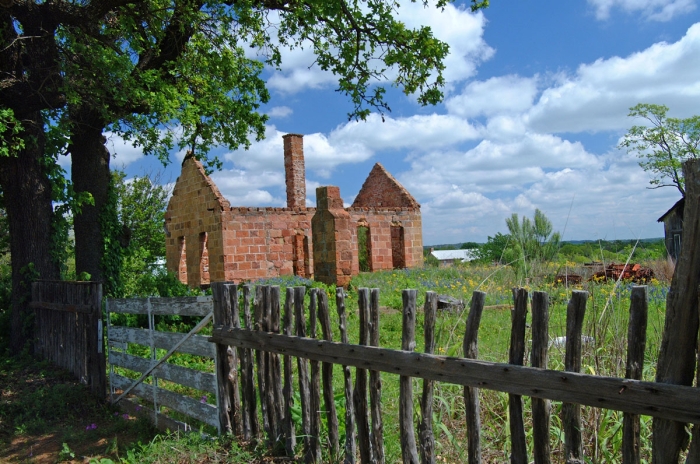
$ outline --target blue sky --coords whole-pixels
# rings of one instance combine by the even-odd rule
[[[656,220],[681,197],[674,188],[649,189],[649,176],[638,166],[636,157],[615,148],[628,127],[643,122],[626,117],[629,107],[641,102],[668,105],[671,116],[686,117],[700,113],[700,11],[696,0],[545,0],[537,2],[493,0],[489,8],[473,15],[464,1],[451,4],[443,11],[404,1],[397,15],[410,26],[430,25],[436,36],[450,44],[451,53],[447,61],[445,102],[435,107],[420,107],[413,98],[394,90],[388,93],[392,111],[382,119],[374,114],[365,123],[346,120],[352,103],[335,91],[335,77],[312,66],[313,56],[306,50],[284,51],[282,71],[266,70],[272,100],[263,110],[270,115],[266,140],[253,144],[249,151],[219,151],[225,168],[212,176],[224,196],[235,206],[285,206],[282,144],[283,133],[304,133],[308,205],[315,205],[315,187],[338,184],[345,204],[351,203],[374,163],[381,162],[416,198],[422,206],[424,244],[483,241],[498,232],[506,232],[505,219],[513,213],[531,216],[538,207],[550,218],[565,240],[650,238],[663,236],[663,228]],[[109,139],[113,167],[124,168],[130,176],[162,169],[158,163],[114,136]],[[172,162],[161,178],[175,181],[183,154],[172,153]]]

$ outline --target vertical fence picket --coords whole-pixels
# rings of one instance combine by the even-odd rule
[[[523,366],[525,348],[525,337],[528,295],[527,289],[522,288],[513,288],[514,309],[511,313],[512,322],[509,355],[509,363],[513,365]],[[528,464],[523,414],[523,401],[520,395],[509,394],[509,408],[510,424],[511,446],[511,464]]]
[[[433,381],[424,379],[421,399],[420,403],[421,413],[421,420],[419,424],[420,459],[422,464],[435,464],[435,443],[432,425]],[[435,330],[437,306],[437,293],[430,291],[426,292],[424,308],[424,352],[427,354],[433,354],[435,349]]]
[[[255,371],[253,350],[248,348],[243,350],[242,364],[242,368],[241,372],[242,376],[244,403],[243,401],[244,413],[244,438],[251,439],[259,435],[259,425],[257,411],[257,402],[255,386]],[[251,315],[252,286],[246,284],[243,288],[243,307],[244,325],[247,330],[253,330],[253,319]]]
[[[281,367],[280,356],[276,353],[270,353],[269,360],[271,398],[273,409],[272,408],[274,423],[272,428],[276,441],[281,440],[286,441],[283,424],[285,412],[283,408],[283,391]],[[280,334],[280,286],[270,286],[270,293],[269,332]]]
[[[263,397],[268,425],[267,436],[270,443],[274,446],[278,439],[276,415],[276,407],[274,399],[274,395],[275,388],[273,374],[273,353],[267,351],[263,351],[263,357],[264,363],[263,367],[264,387],[264,393]],[[271,287],[268,285],[262,286],[263,296],[263,311],[261,328],[263,332],[271,332],[271,323],[272,302]]]
[[[378,464],[385,464],[385,458],[382,417],[381,410],[381,397],[382,385],[380,372],[373,370],[369,370],[369,383],[370,405],[372,447],[374,455],[374,462]],[[369,344],[371,346],[379,347],[379,288],[372,288],[370,292]]]
[[[260,399],[260,405],[261,411],[263,432],[268,439],[271,435],[268,411],[268,403],[266,375],[266,352],[259,350],[255,350],[255,355],[257,372],[258,388],[258,392]],[[264,291],[262,286],[255,286],[255,298],[253,302],[255,326],[255,330],[263,332],[266,328],[264,324],[265,304]]]
[[[631,293],[630,312],[628,331],[628,340],[626,370],[625,377],[629,379],[641,380],[643,371],[644,357],[646,341],[647,317],[648,313],[647,286],[634,286]],[[624,413],[623,417],[622,464],[638,464],[640,460],[640,419],[639,415]]]
[[[320,362],[313,360],[310,363],[311,370],[310,389],[310,399],[311,453],[313,457],[313,462],[317,463],[321,463],[321,430],[320,379]],[[309,337],[314,339],[317,338],[317,314],[318,294],[324,290],[318,289],[311,289],[310,296],[309,319]]]
[[[410,464],[418,464],[419,460],[417,452],[413,420],[413,401],[412,378],[405,375],[400,375],[400,395],[399,425],[403,462]],[[402,294],[403,306],[402,341],[401,349],[405,351],[413,351],[415,347],[416,294],[416,290],[403,290]]]
[[[567,307],[566,338],[565,363],[565,372],[580,372],[581,366],[581,336],[588,292],[584,291],[573,291]],[[581,406],[577,404],[563,403],[562,408],[563,421],[565,444],[564,442],[565,457],[567,464],[574,464],[583,463],[583,449],[581,429]]]
[[[308,360],[300,357],[297,360],[302,421],[302,434],[304,442],[304,447],[303,449],[305,462],[312,462],[313,456],[311,450],[311,443],[310,436],[311,432],[310,425],[310,398],[309,383]],[[295,329],[297,337],[306,337],[306,328],[304,304],[305,287],[295,287],[294,307],[295,313]]]
[[[356,368],[356,380],[354,396],[354,403],[356,414],[357,432],[360,460],[363,464],[373,462],[373,455],[370,440],[370,435],[367,405],[367,374],[366,369]],[[359,327],[359,345],[367,345],[369,337],[369,311],[370,305],[368,288],[360,288],[358,291]]]
[[[468,458],[468,464],[481,464],[480,432],[480,409],[478,389],[473,387],[464,387],[466,426],[467,424]],[[465,358],[473,359],[477,359],[478,355],[478,332],[486,294],[483,292],[475,291],[472,296],[469,313],[466,325],[463,348]]]
[[[532,336],[531,367],[547,369],[548,353],[549,300],[546,292],[534,292],[531,305],[532,313]],[[531,401],[533,428],[533,452],[535,464],[549,464],[551,451],[550,442],[550,400],[532,397]]]
[[[322,384],[328,434],[328,442],[330,454],[330,460],[336,463],[340,455],[339,443],[338,421],[333,388],[333,364],[325,362],[322,365]],[[318,318],[321,326],[323,339],[325,340],[332,341],[332,333],[329,309],[328,297],[325,290],[319,291],[318,308]]]
[[[233,394],[232,390],[233,388],[230,378],[231,372],[236,369],[236,365],[231,365],[228,352],[232,347],[221,344],[216,344],[216,356],[215,360],[218,397],[219,431],[225,433],[233,433],[233,423],[231,401]],[[214,282],[211,286],[213,297],[213,302],[214,328],[228,328],[231,326],[230,289],[227,285],[221,282]]]
[[[294,449],[296,445],[296,434],[294,422],[292,418],[291,412],[293,404],[293,364],[292,357],[286,355],[283,357],[284,367],[284,385],[283,389],[284,407],[284,422],[283,426],[285,437],[285,449],[287,456],[294,457]],[[283,334],[290,337],[293,333],[294,288],[287,288],[284,307],[283,324]]]
[[[231,412],[230,416],[232,421],[233,433],[237,436],[243,435],[243,417],[241,405],[240,371],[243,371],[243,366],[240,365],[242,349],[236,349],[229,347],[228,349],[229,363],[231,367],[229,374],[229,378],[232,388],[230,401],[231,405]],[[230,317],[228,323],[230,328],[240,328],[240,317],[238,287],[236,284],[227,284],[229,291],[229,297]]]
[[[355,434],[355,414],[353,398],[352,381],[352,376],[350,367],[346,366],[342,366],[344,378],[345,399],[346,403],[345,424],[345,451],[343,464],[354,464],[356,451]],[[345,310],[345,290],[341,287],[336,288],[336,306],[339,319],[339,327],[341,343],[345,344],[349,344],[349,340],[347,332],[347,322]]]

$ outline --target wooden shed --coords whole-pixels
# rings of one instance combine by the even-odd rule
[[[683,224],[683,216],[684,212],[685,198],[683,197],[677,202],[665,213],[657,220],[664,223],[664,228],[665,246],[668,254],[676,262],[680,254]]]

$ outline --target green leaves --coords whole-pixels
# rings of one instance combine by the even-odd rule
[[[639,163],[641,167],[652,175],[650,183],[654,188],[669,186],[676,187],[683,196],[685,196],[684,181],[682,171],[682,163],[687,160],[697,158],[700,153],[698,147],[700,143],[700,116],[695,116],[683,119],[667,117],[668,107],[660,105],[641,103],[630,109],[629,117],[646,119],[647,124],[631,127],[618,147],[636,155],[641,159]]]

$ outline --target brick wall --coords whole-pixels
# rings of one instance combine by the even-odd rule
[[[343,208],[343,204],[338,187],[332,186],[316,188],[317,208],[312,220],[312,232],[314,252],[314,262],[315,280],[329,284],[335,284],[339,286],[347,286],[352,276],[359,272],[356,236],[349,213]]]
[[[287,203],[287,208],[305,208],[306,206],[305,164],[303,152],[303,136],[298,134],[288,134],[283,136],[284,144],[284,157]]]

